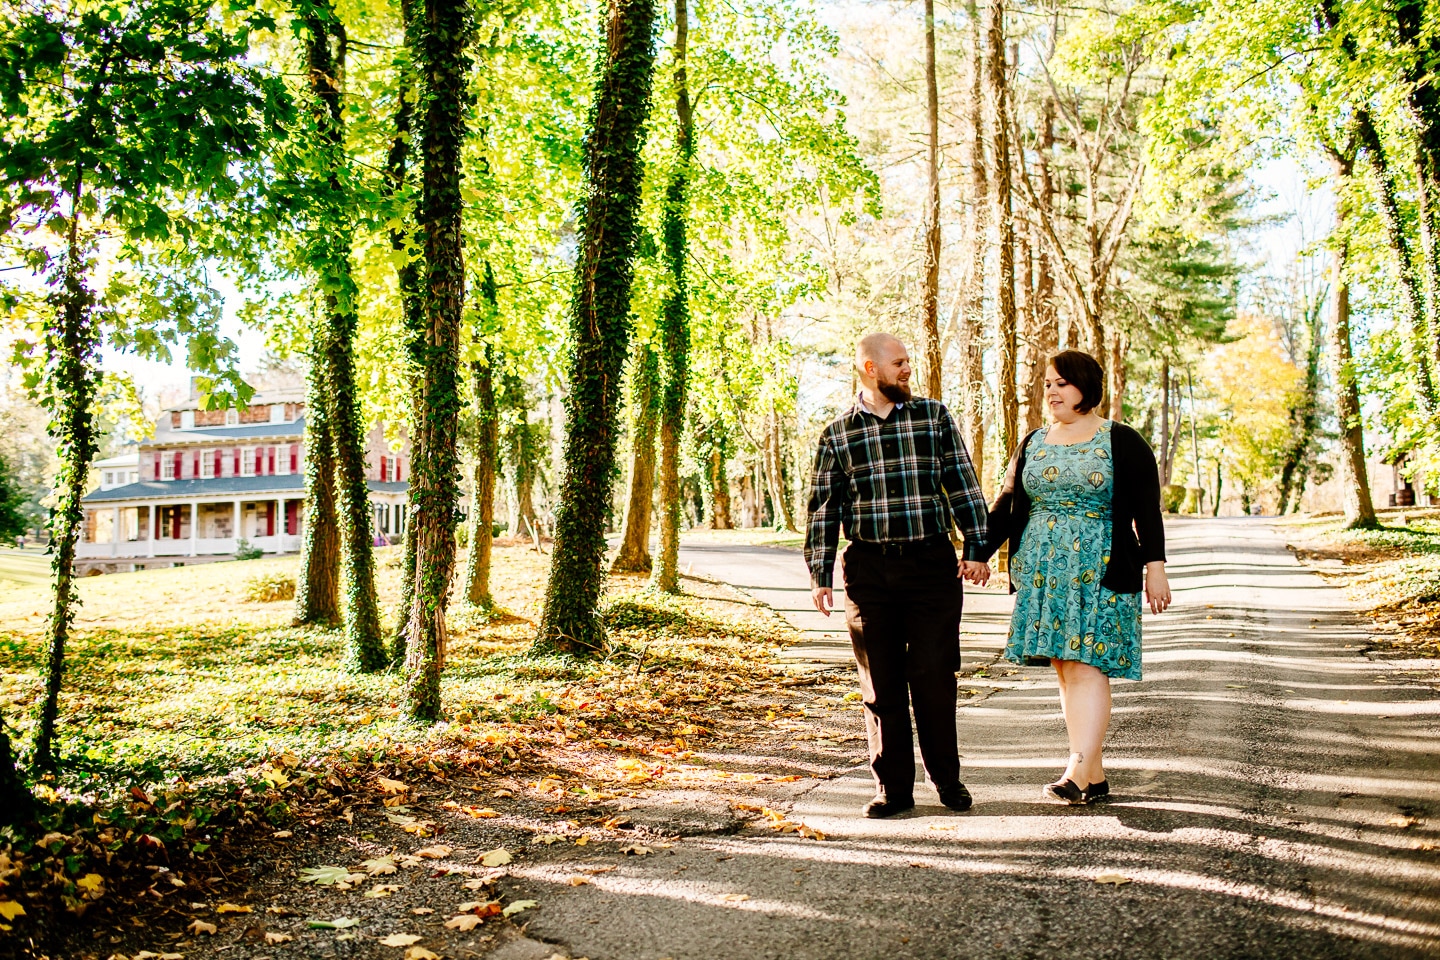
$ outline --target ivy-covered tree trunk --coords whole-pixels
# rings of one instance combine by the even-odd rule
[[[997,390],[1000,409],[999,425],[1001,430],[999,448],[1003,459],[1008,460],[1018,440],[1017,357],[1017,317],[1015,299],[1014,224],[1012,190],[1012,163],[1010,137],[1011,100],[1005,48],[1005,0],[990,0],[986,30],[987,45],[986,58],[993,150],[991,174],[993,216],[998,229],[996,346],[999,360]]]
[[[989,189],[984,144],[984,48],[978,3],[969,0],[967,7],[970,48],[968,86],[965,108],[964,162],[969,171],[965,209],[965,248],[961,296],[958,303],[961,338],[961,419],[965,441],[978,478],[987,489],[991,486],[985,468],[986,421],[984,415],[985,375],[983,357],[985,340],[984,293]]]
[[[604,527],[613,479],[620,380],[629,337],[629,305],[643,170],[642,153],[653,76],[655,8],[653,0],[609,0],[602,27],[601,62],[586,138],[576,277],[571,314],[571,340],[564,453],[565,472],[560,487],[552,565],[537,644],[571,653],[596,652],[604,647],[604,632],[597,613],[603,583]]]
[[[311,226],[310,260],[324,291],[323,325],[314,357],[324,369],[326,415],[335,472],[335,510],[340,527],[345,600],[343,607],[347,667],[364,673],[383,669],[388,660],[382,635],[374,579],[372,512],[365,469],[366,438],[361,416],[354,370],[354,343],[359,326],[351,259],[353,198],[346,184],[342,89],[347,41],[344,27],[327,4],[311,8],[305,20],[307,31],[306,64],[321,165],[318,188],[321,192]]]
[[[408,536],[415,539],[416,571],[407,639],[405,716],[417,722],[435,722],[441,715],[440,676],[443,667],[447,635],[445,618],[456,551],[454,532],[458,487],[458,420],[460,411],[459,342],[465,286],[461,216],[462,149],[466,135],[467,75],[471,61],[466,51],[474,23],[467,0],[426,0],[423,16],[412,23],[409,37],[421,85],[419,93],[422,182],[417,221],[424,240],[424,331],[415,372],[421,384],[411,432],[419,447],[413,456],[409,492],[413,511]]]
[[[302,553],[296,593],[296,606],[293,623],[297,625],[332,625],[340,621],[339,585],[340,557],[340,535],[335,506],[333,446],[325,394],[328,388],[324,374],[325,364],[312,347],[307,380],[304,471],[306,495]]]
[[[397,283],[401,298],[406,364],[404,380],[412,411],[419,406],[419,368],[424,326],[424,304],[419,287],[421,266],[410,254],[412,242],[416,239],[408,225],[389,230],[390,247],[401,257],[397,272]],[[399,85],[394,118],[395,131],[387,157],[385,172],[385,189],[388,199],[405,201],[411,165],[411,143],[414,120],[414,102],[413,75],[407,67]],[[403,662],[414,590],[415,559],[414,538],[405,534],[402,584],[391,645],[391,663]],[[402,23],[408,33],[413,21],[413,0],[400,0]],[[418,453],[418,436],[410,435],[410,459],[412,464]]]
[[[1030,245],[1035,262],[1035,279],[1032,293],[1035,328],[1031,339],[1034,361],[1031,367],[1028,391],[1030,401],[1024,430],[1025,434],[1045,423],[1044,400],[1044,378],[1049,359],[1058,351],[1060,342],[1059,315],[1056,308],[1054,265],[1038,224],[1031,224]],[[1042,109],[1036,154],[1041,183],[1039,199],[1049,217],[1054,217],[1055,185],[1051,162],[1055,141],[1054,127],[1056,106],[1053,96],[1047,96]]]
[[[1281,471],[1278,513],[1298,512],[1307,481],[1309,467],[1319,426],[1319,412],[1320,368],[1323,344],[1323,301],[1317,298],[1314,302],[1306,304],[1306,328],[1308,335],[1304,386],[1298,402],[1288,410],[1292,441],[1286,452]]]
[[[507,372],[504,381],[504,407],[514,411],[514,419],[505,433],[505,446],[504,459],[508,467],[515,498],[515,512],[511,535],[538,538],[538,519],[534,505],[534,485],[540,473],[540,461],[547,432],[544,424],[532,424],[529,419],[530,403],[527,384],[519,377]]]
[[[100,335],[94,315],[94,298],[84,280],[87,256],[80,233],[84,170],[78,164],[70,184],[71,214],[63,262],[50,302],[57,312],[45,331],[45,348],[52,367],[49,434],[56,447],[59,465],[54,484],[55,505],[48,520],[52,542],[53,606],[47,623],[43,689],[32,761],[38,770],[54,771],[58,760],[54,746],[66,645],[78,600],[73,594],[73,562],[85,515],[81,501],[88,488],[88,471],[98,449],[93,407],[101,378],[98,354]]]
[[[1349,278],[1352,202],[1343,189],[1337,198],[1332,242],[1333,258],[1331,279],[1334,299],[1329,335],[1330,345],[1329,356],[1336,397],[1336,413],[1340,435],[1339,477],[1346,525],[1350,528],[1374,528],[1377,522],[1366,469],[1362,418],[1356,372],[1353,361],[1351,339],[1351,312]],[[1346,184],[1353,174],[1353,158],[1331,152],[1332,165],[1341,184]]]
[[[710,430],[710,442],[708,462],[708,475],[710,500],[709,521],[711,529],[726,530],[734,528],[730,483],[727,470],[729,447],[727,430],[723,421],[717,421]]]
[[[1440,92],[1433,72],[1436,53],[1439,48],[1432,29],[1426,30],[1427,3],[1423,0],[1395,0],[1393,7],[1397,37],[1405,52],[1404,63],[1409,119],[1413,130],[1416,216],[1421,244],[1421,272],[1432,327],[1440,327]],[[1436,351],[1440,356],[1440,329],[1432,329],[1431,336],[1437,338]]]
[[[493,604],[490,587],[496,477],[499,454],[498,429],[498,414],[494,384],[495,351],[487,344],[485,362],[473,362],[471,368],[474,399],[475,427],[474,459],[471,478],[471,506],[468,530],[468,552],[464,578],[464,596],[468,605],[488,610]]]
[[[687,0],[675,0],[676,157],[666,189],[662,218],[663,251],[671,282],[660,311],[659,325],[664,377],[661,398],[659,488],[660,551],[650,584],[660,592],[679,594],[678,553],[682,521],[679,446],[685,418],[685,404],[689,375],[690,334],[687,269],[687,233],[689,177],[695,151],[693,119],[686,75],[688,31]]]
[[[942,399],[942,355],[939,322],[940,261],[942,244],[941,215],[939,102],[936,69],[936,46],[934,0],[924,0],[925,75],[927,131],[927,191],[925,211],[925,272],[921,313],[923,334],[926,381],[926,396],[938,400]]]
[[[654,509],[656,435],[660,403],[660,370],[659,355],[649,342],[641,342],[632,363],[631,388],[631,427],[632,447],[630,479],[624,529],[620,546],[611,568],[614,572],[651,572],[652,560],[649,547],[651,522]]]

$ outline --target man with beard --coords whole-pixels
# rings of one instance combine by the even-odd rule
[[[815,607],[828,617],[833,606],[832,573],[841,527],[849,543],[842,558],[847,623],[857,663],[865,711],[871,768],[878,793],[863,809],[865,817],[883,818],[913,808],[914,763],[910,716],[911,703],[925,772],[944,805],[959,812],[971,808],[972,797],[961,782],[956,727],[956,674],[960,665],[958,633],[963,599],[961,577],[983,585],[989,578],[989,566],[980,560],[987,537],[987,510],[970,458],[948,409],[937,400],[911,396],[911,367],[904,343],[890,334],[876,332],[859,341],[855,363],[862,387],[853,407],[822,431],[812,475],[805,549]],[[958,562],[951,536],[956,527],[963,536],[963,562]]]

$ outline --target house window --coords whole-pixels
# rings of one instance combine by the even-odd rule
[[[238,410],[233,408],[226,411],[225,422],[226,426],[235,426],[239,424],[239,414]]]
[[[199,454],[200,460],[200,476],[205,479],[213,478],[216,459],[213,455]]]
[[[255,476],[255,448],[245,448],[242,452],[242,457],[241,476]]]
[[[272,424],[285,422],[285,408],[283,404],[278,404],[270,406],[270,421]]]
[[[181,412],[181,429],[187,430],[195,428],[195,414],[193,410],[187,410]]]
[[[167,481],[175,480],[175,459],[162,453],[160,456],[160,464],[162,472],[160,479]]]

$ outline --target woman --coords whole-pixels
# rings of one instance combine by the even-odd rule
[[[1053,357],[1045,373],[1045,399],[1052,426],[1032,431],[1018,447],[991,512],[989,554],[1010,541],[1009,580],[1016,599],[1005,659],[1030,665],[1049,662],[1055,669],[1072,754],[1060,779],[1043,787],[1046,797],[1073,805],[1086,804],[1109,795],[1101,754],[1111,712],[1110,677],[1141,679],[1140,593],[1142,578],[1151,612],[1162,613],[1172,602],[1166,572],[1158,470],[1150,447],[1137,431],[1099,416],[1105,375],[1099,363],[1087,353],[1067,349]]]

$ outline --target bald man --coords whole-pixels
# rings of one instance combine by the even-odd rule
[[[911,706],[926,774],[946,807],[963,812],[972,806],[972,797],[961,781],[956,728],[956,674],[960,667],[959,628],[963,600],[962,577],[980,584],[989,580],[989,567],[981,561],[987,536],[988,513],[969,454],[946,407],[937,400],[913,397],[909,387],[912,370],[905,344],[889,333],[875,333],[858,342],[855,362],[861,388],[853,407],[826,427],[820,439],[812,475],[805,549],[815,607],[828,617],[833,607],[833,569],[841,528],[849,542],[841,561],[846,593],[845,614],[859,673],[876,795],[862,812],[873,819],[912,809],[915,774],[910,720]],[[963,561],[958,558],[953,540],[956,530],[963,536]]]

